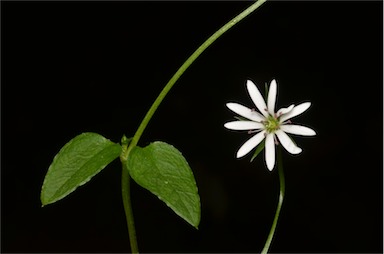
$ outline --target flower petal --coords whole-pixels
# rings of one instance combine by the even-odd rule
[[[281,125],[280,128],[282,130],[287,133],[288,133],[305,136],[315,136],[316,134],[316,132],[312,129],[304,126],[287,124],[288,125]]]
[[[240,104],[236,103],[227,103],[226,105],[230,110],[239,115],[253,121],[260,122],[265,120],[265,117],[259,113],[244,106]]]
[[[267,134],[265,144],[265,161],[266,159],[267,168],[271,171],[273,170],[275,163],[275,150],[274,135],[272,132],[271,134]]]
[[[298,147],[294,144],[290,138],[285,132],[281,130],[277,130],[275,133],[277,136],[282,145],[289,153],[294,154],[298,154],[302,152],[302,149]]]
[[[259,110],[261,114],[262,114],[266,117],[268,117],[267,107],[265,101],[260,92],[256,86],[251,80],[247,80],[246,86],[247,85],[248,92],[252,100],[256,106]]]
[[[276,114],[277,114],[278,117],[284,114],[286,114],[291,111],[294,107],[294,104],[291,105],[287,108],[282,108],[278,110]]]
[[[265,137],[265,131],[263,130],[255,135],[243,144],[238,151],[236,157],[239,158],[244,156],[247,154],[259,144]]]
[[[224,127],[228,128],[226,129],[237,130],[251,130],[260,129],[264,128],[264,125],[261,123],[256,122],[252,121],[231,121],[233,122],[228,122],[224,124]]]
[[[296,106],[289,112],[285,114],[280,117],[280,121],[281,123],[289,119],[301,114],[309,108],[311,104],[310,102],[306,102],[301,104],[300,104]]]
[[[277,84],[275,80],[276,79],[272,80],[270,86],[268,94],[268,112],[272,115],[274,115],[275,111],[276,98],[277,94]]]

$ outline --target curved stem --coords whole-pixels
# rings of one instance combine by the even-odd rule
[[[138,246],[136,236],[136,231],[135,229],[133,213],[131,204],[130,191],[130,178],[129,173],[126,167],[126,163],[122,163],[122,183],[121,181],[122,189],[122,196],[123,202],[126,218],[128,229],[129,236],[130,240],[131,252],[134,253],[138,253]]]
[[[232,27],[254,11],[263,4],[267,0],[258,0],[253,4],[241,13],[227,23],[210,37],[189,57],[177,71],[173,76],[168,82],[158,96],[148,111],[145,116],[137,130],[128,148],[122,156],[122,160],[126,160],[132,148],[136,146],[141,136],[153,115],[164,98],[176,82],[185,71],[200,55],[206,49],[217,39]]]
[[[281,208],[283,203],[285,192],[285,181],[283,168],[281,147],[279,145],[278,150],[278,161],[277,163],[279,176],[280,186],[280,191],[278,204],[273,222],[271,229],[264,247],[261,253],[263,254],[267,253],[271,244],[274,234],[279,216]]]
[[[139,140],[150,120],[162,101],[173,86],[180,77],[197,58],[217,39],[232,27],[254,11],[267,0],[258,0],[253,4],[237,16],[231,20],[210,37],[188,58],[167,83],[154,102],[146,114],[138,128],[134,136],[130,142],[128,147],[127,143],[127,139],[125,144],[123,144],[123,150],[120,156],[120,159],[123,167],[122,171],[122,193],[124,208],[126,216],[130,240],[132,253],[138,253],[138,249],[133,216],[130,197],[130,178],[128,170],[126,167],[126,161],[131,151],[137,144]]]

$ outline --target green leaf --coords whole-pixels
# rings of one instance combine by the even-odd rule
[[[265,146],[265,138],[257,147],[254,154],[251,159],[250,161],[252,162],[264,148]]]
[[[127,168],[132,178],[141,186],[151,192],[164,202],[178,215],[194,227],[198,227],[200,220],[200,198],[193,174],[187,162],[180,152],[173,146],[163,142],[158,141],[151,144],[144,148],[136,147],[130,152],[127,162]]]
[[[119,144],[114,143],[100,135],[95,133],[82,133],[71,140],[64,146],[54,158],[52,163],[49,168],[44,180],[41,192],[41,201],[43,206],[49,204],[53,203],[65,197],[75,190],[78,187],[84,184],[111,162],[119,156],[121,152],[121,148]]]

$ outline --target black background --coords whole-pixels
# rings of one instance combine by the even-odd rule
[[[382,9],[382,2],[268,2],[220,38],[189,68],[166,98],[151,121],[139,143],[142,147],[155,140],[167,141],[181,150],[189,162],[196,178],[202,204],[202,220],[197,231],[175,215],[166,205],[136,184],[132,186],[133,206],[140,250],[144,252],[260,252],[272,222],[278,199],[278,174],[267,170],[262,155],[249,164],[249,156],[240,160],[233,158],[236,151],[247,138],[247,134],[228,131],[222,125],[234,116],[225,106],[225,102],[236,101],[252,107],[244,82],[250,78],[261,87],[275,77],[279,83],[277,108],[310,100],[312,107],[295,120],[317,130],[317,137],[294,137],[303,152],[299,156],[283,155],[286,178],[286,197],[271,252],[382,252],[383,200],[383,150]],[[53,157],[66,142],[82,132],[96,132],[118,143],[123,134],[132,136],[150,105],[170,77],[194,50],[214,32],[252,2],[2,2],[1,164],[1,252],[130,252],[120,192],[120,166],[118,161],[113,162],[90,182],[60,202],[42,208],[39,198],[42,182]]]

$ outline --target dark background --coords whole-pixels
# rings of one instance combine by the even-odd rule
[[[201,229],[196,230],[178,217],[163,203],[134,183],[132,196],[140,251],[145,252],[260,252],[272,222],[278,199],[278,173],[266,170],[263,155],[250,164],[250,156],[240,160],[234,158],[235,151],[249,138],[247,134],[228,131],[222,125],[234,116],[225,106],[225,102],[236,101],[252,107],[244,82],[250,78],[261,87],[275,77],[279,81],[277,108],[310,100],[312,107],[295,121],[316,129],[317,137],[294,137],[303,152],[299,156],[283,155],[286,178],[286,197],[276,234],[270,250],[276,252],[383,252],[383,158],[382,1],[356,2],[269,2],[224,35],[189,68],[166,98],[153,118],[139,143],[142,147],[155,140],[167,141],[181,150],[189,162],[197,180],[202,206]],[[44,176],[54,156],[65,143],[82,132],[96,132],[118,143],[123,134],[132,136],[150,105],[170,77],[192,52],[214,32],[252,3],[250,2],[2,2],[1,20],[2,35],[1,141],[1,252],[130,252],[120,192],[120,166],[118,161],[113,162],[90,182],[60,202],[41,208],[39,197]]]

